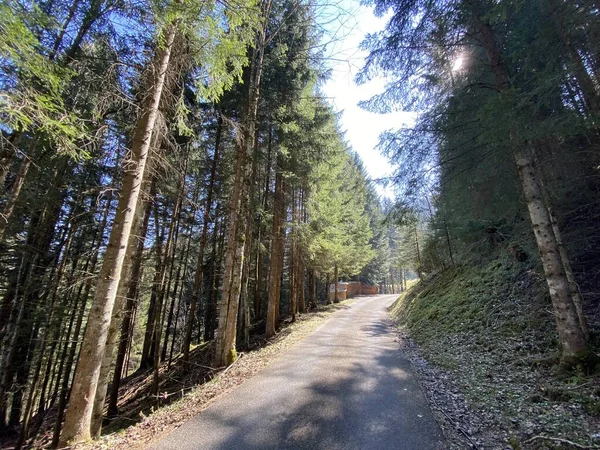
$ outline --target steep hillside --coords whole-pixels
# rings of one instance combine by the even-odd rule
[[[459,430],[463,440],[455,445],[459,448],[466,442],[479,448],[600,448],[600,387],[599,372],[581,369],[566,374],[558,368],[557,336],[547,288],[532,258],[520,263],[507,245],[484,258],[467,262],[446,270],[417,285],[393,305],[392,314],[400,326],[419,346],[412,356],[425,380],[424,387],[434,406],[452,409],[453,397],[463,398],[470,411],[445,411],[440,417],[446,422],[446,429]],[[597,324],[592,323],[594,348],[598,349]],[[460,425],[461,420],[468,420],[472,419],[470,423]]]

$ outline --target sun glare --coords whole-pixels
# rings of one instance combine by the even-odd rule
[[[464,64],[464,59],[462,55],[460,56],[458,56],[454,62],[452,69],[453,72],[457,72],[457,71],[461,70]]]

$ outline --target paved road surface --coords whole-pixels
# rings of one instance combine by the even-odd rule
[[[266,449],[325,449],[338,450],[361,449],[436,450],[445,448],[442,435],[432,416],[408,362],[401,353],[393,331],[387,324],[386,309],[393,301],[394,295],[361,298],[338,312],[321,327],[268,367],[233,391],[216,400],[210,407],[153,446],[157,450],[219,449],[225,450]]]

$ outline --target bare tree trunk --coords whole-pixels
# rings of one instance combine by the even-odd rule
[[[258,228],[256,264],[256,279],[254,297],[254,309],[255,319],[261,318],[263,314],[263,291],[262,287],[263,281],[263,253],[261,250],[261,239],[263,228],[262,220]],[[272,124],[268,123],[268,129],[267,158],[267,162],[265,170],[265,182],[263,194],[263,209],[267,212],[269,204],[270,180],[272,161],[272,143],[273,135]]]
[[[125,312],[121,326],[119,343],[117,353],[110,392],[108,410],[108,417],[115,417],[118,413],[118,394],[129,340],[133,327],[133,314],[137,301],[139,284],[141,276],[144,245],[147,233],[151,211],[149,200],[146,200],[144,206],[144,217],[138,239],[130,239],[130,243],[135,243],[134,253],[132,255],[132,268],[127,287]]]
[[[400,270],[400,274],[401,278],[400,283],[401,292],[405,292],[405,275],[404,270],[402,267]]]
[[[268,339],[274,335],[276,331],[277,321],[277,305],[280,300],[280,292],[278,288],[281,276],[279,270],[280,266],[279,262],[283,257],[282,246],[283,248],[283,238],[282,234],[283,224],[283,216],[285,208],[284,189],[283,174],[278,170],[275,181],[275,189],[273,210],[272,239],[269,276],[267,313],[265,337]]]
[[[256,206],[255,191],[256,179],[258,175],[258,164],[259,148],[258,144],[259,134],[258,129],[255,129],[251,175],[247,182],[247,195],[249,206],[246,211],[245,249],[244,262],[242,276],[242,289],[240,299],[240,311],[238,319],[238,339],[240,348],[245,349],[249,348],[250,344],[250,310],[249,291],[250,267],[251,255],[253,247],[254,229],[253,225]]]
[[[204,340],[207,341],[214,339],[215,325],[217,311],[217,288],[219,284],[218,278],[218,272],[222,264],[222,250],[224,246],[224,227],[223,222],[217,220],[214,228],[211,255],[212,266],[210,273],[210,288],[206,303],[205,317]]]
[[[64,365],[64,375],[61,367],[59,370],[59,377],[56,382],[58,402],[56,410],[56,418],[54,423],[53,436],[51,447],[54,448],[58,446],[60,432],[62,427],[64,413],[69,392],[69,380],[73,363],[75,359],[79,337],[83,321],[85,310],[91,289],[92,283],[91,278],[85,285],[84,291],[82,295],[83,283],[77,295],[77,301],[82,303],[77,312],[77,317],[69,348],[66,342],[63,353],[67,356]],[[112,200],[112,194],[107,200],[103,215],[103,219],[99,228],[96,240],[101,244],[104,231],[106,228],[109,214],[111,210]],[[99,255],[99,246],[92,242],[91,247],[93,250],[91,258],[86,262],[84,272],[95,273]],[[62,358],[61,365],[65,358]]]
[[[113,313],[106,341],[106,347],[100,371],[96,393],[94,399],[94,404],[90,429],[92,438],[96,439],[100,436],[104,411],[104,407],[110,375],[114,357],[114,352],[121,327],[125,310],[125,306],[129,284],[134,274],[133,269],[134,259],[137,255],[138,242],[135,238],[140,232],[143,222],[145,216],[146,202],[142,194],[138,199],[138,203],[131,230],[132,235],[127,245],[127,250],[123,262],[121,277],[117,291]]]
[[[173,217],[170,224],[164,253],[164,257],[160,268],[159,281],[157,289],[156,316],[155,317],[153,347],[153,391],[155,396],[158,396],[159,386],[159,377],[160,355],[163,325],[165,317],[165,296],[168,289],[168,283],[166,284],[167,273],[173,259],[176,242],[178,224],[179,212],[181,205],[179,198],[174,208]],[[183,187],[183,179],[182,181],[182,189]]]
[[[305,270],[304,264],[300,261],[299,272],[300,273],[299,280],[299,307],[298,309],[300,313],[306,313],[306,298],[305,293],[306,283],[306,279],[309,271]]]
[[[312,282],[312,301],[315,308],[318,304],[317,291],[317,273],[316,269],[313,269],[312,274],[311,280]]]
[[[266,1],[263,11],[264,26],[258,31],[257,41],[250,78],[248,106],[244,122],[243,137],[237,146],[237,157],[234,184],[229,206],[229,216],[224,274],[217,335],[215,358],[216,366],[223,366],[231,364],[236,358],[236,345],[237,319],[241,286],[242,267],[244,262],[246,221],[245,212],[248,205],[247,193],[243,192],[251,170],[248,164],[253,147],[256,127],[266,35],[266,22],[270,7],[270,0]]]
[[[423,281],[422,266],[421,256],[419,242],[417,226],[415,224],[414,230],[414,234],[416,250],[417,258],[417,272],[420,280]],[[393,279],[392,282],[393,284]]]
[[[549,212],[552,223],[552,227],[555,235],[566,276],[569,283],[573,303],[576,310],[580,326],[586,341],[589,341],[589,329],[582,305],[582,297],[570,264],[570,260],[565,246],[563,242],[558,223],[551,209],[549,207]]]
[[[181,273],[182,265],[187,264],[186,260],[184,264],[183,258],[186,256],[186,250],[182,249],[178,263],[175,259],[175,248],[174,250],[172,259],[168,285],[165,293],[167,300],[171,297],[169,312],[165,326],[165,336],[163,340],[163,345],[160,360],[162,362],[166,361],[167,352],[169,340],[169,336],[174,325],[174,321],[176,322],[175,306],[177,302],[177,292]],[[179,218],[178,220],[176,242],[178,241],[179,227]],[[171,292],[171,284],[174,280],[174,286],[172,294]],[[173,273],[177,264],[177,270],[175,275],[173,278]],[[175,338],[175,331],[173,331],[173,337],[172,342]]]
[[[177,273],[173,297],[178,299],[174,321],[173,338],[172,337],[169,353],[168,363],[170,368],[172,362],[175,344],[177,336],[177,326],[179,322],[179,316],[181,312],[184,294],[184,287],[188,266],[192,240],[193,221],[190,221],[188,232],[188,239],[185,251],[183,252]],[[198,204],[199,188],[198,188],[193,199],[193,205]],[[196,209],[194,205],[191,216],[195,217]]]
[[[55,282],[53,291],[48,309],[47,325],[43,334],[37,346],[40,352],[36,367],[34,371],[33,377],[29,384],[30,390],[25,410],[19,438],[15,447],[19,448],[24,444],[28,437],[30,421],[36,399],[36,390],[39,379],[43,358],[43,353],[45,350],[46,341],[50,333],[53,323],[56,310],[57,293],[60,286],[60,282],[64,274],[68,255],[76,227],[76,225],[71,225],[68,231],[66,240],[63,251],[63,255],[60,261]],[[54,325],[59,328],[59,323]]]
[[[302,313],[306,312],[306,301],[305,294],[306,280],[309,273],[306,269],[305,265],[304,256],[303,252],[298,251],[299,257],[298,255],[299,263],[298,267],[299,279],[299,312]],[[300,211],[299,216],[303,223],[308,223],[308,218],[306,208],[306,189],[307,188],[303,187],[300,192]]]
[[[59,356],[55,358],[59,344],[62,330],[62,324],[55,327],[55,332],[52,338],[52,342],[47,360],[42,383],[37,411],[37,415],[41,417],[46,411],[48,399],[47,398],[47,394],[52,386],[51,384],[56,374]],[[71,319],[75,316],[71,313]],[[69,307],[73,306],[70,302]]]
[[[185,328],[185,332],[183,344],[183,352],[182,361],[185,365],[189,360],[189,353],[192,337],[192,332],[194,328],[194,324],[198,302],[202,294],[204,262],[204,254],[207,242],[208,234],[208,229],[213,199],[216,176],[216,172],[220,155],[221,139],[223,124],[223,119],[221,114],[219,114],[215,139],[215,147],[211,166],[209,184],[205,203],[202,227],[202,233],[191,298],[189,312]]]
[[[337,262],[334,266],[334,287],[335,291],[334,296],[334,303],[338,303],[339,302],[338,293],[339,284],[338,277],[338,267]]]
[[[0,242],[3,240],[5,231],[13,212],[21,191],[24,181],[29,169],[31,162],[30,158],[25,155],[18,173],[13,183],[7,198],[6,204],[3,211],[0,215]]]
[[[103,358],[108,330],[110,323],[125,254],[139,194],[144,177],[146,162],[167,72],[176,31],[176,25],[167,26],[163,45],[154,58],[155,71],[151,91],[136,127],[131,155],[125,167],[121,194],[108,244],[99,276],[93,303],[89,316],[78,365],[74,376],[72,390],[59,445],[65,447],[91,438],[90,429],[94,399]]]
[[[331,304],[332,302],[330,299],[330,274],[331,273],[327,272],[326,277],[326,304]]]
[[[567,276],[564,267],[559,244],[555,236],[549,211],[543,200],[543,194],[536,175],[532,157],[523,151],[515,151],[515,157],[521,180],[523,192],[529,212],[533,230],[535,235],[552,301],[560,340],[562,346],[561,363],[566,366],[576,363],[588,350],[584,333],[580,325],[579,318],[571,294],[571,287]]]
[[[552,225],[552,227],[558,246],[566,277],[569,283],[572,298],[578,317],[580,326],[585,338],[586,342],[589,341],[589,329],[582,305],[582,299],[581,294],[571,267],[570,261],[567,250],[562,240],[559,224],[551,206],[550,195],[547,187],[544,182],[545,178],[544,171],[538,156],[534,154],[534,167],[541,186],[543,196],[543,200],[548,210]],[[549,146],[554,146],[553,142],[547,141],[543,143]]]
[[[589,356],[589,349],[578,316],[571,293],[571,287],[565,269],[565,262],[561,257],[560,246],[554,231],[548,206],[545,202],[540,177],[536,170],[533,160],[533,149],[530,143],[521,143],[515,135],[511,138],[515,144],[514,155],[521,182],[522,191],[529,211],[530,219],[540,255],[554,310],[558,333],[562,349],[561,356],[561,364],[566,367],[572,366],[583,358]],[[480,34],[482,44],[489,58],[496,82],[496,88],[501,95],[510,85],[510,80],[506,69],[502,63],[501,54],[491,27],[480,18],[478,14],[474,14],[474,20]]]
[[[250,336],[249,332],[250,328],[250,309],[248,295],[249,267],[249,262],[248,264],[250,250],[248,244],[245,249],[246,253],[244,260],[244,265],[242,269],[242,290],[240,296],[240,304],[238,314],[238,326],[236,339],[238,348],[244,350],[250,347]]]
[[[176,257],[175,259],[180,227],[181,212],[186,193],[186,178],[189,160],[189,156],[186,151],[184,167],[181,173],[181,177],[179,181],[179,187],[173,215],[173,219],[171,225],[171,235],[168,253],[165,268],[165,272],[168,267],[168,281],[166,287],[163,291],[162,295],[165,300],[165,310],[170,296]],[[175,302],[175,296],[173,296],[170,306],[165,328],[165,335],[160,358],[161,363],[165,361],[167,349],[169,333],[173,317],[173,313]],[[159,353],[157,345],[157,358]]]
[[[158,197],[156,190],[156,180],[154,180],[151,189],[151,196],[153,199],[154,213],[153,211],[155,246],[154,244],[155,258],[154,276],[152,283],[151,293],[146,316],[146,322],[142,347],[141,360],[138,371],[143,371],[154,366],[155,346],[155,331],[156,317],[161,312],[157,307],[157,302],[161,287],[160,288],[163,260],[163,245],[165,232],[164,227],[165,223],[160,221],[160,211]]]
[[[10,282],[4,300],[5,304],[10,305],[8,322],[4,331],[8,333],[9,341],[5,347],[6,351],[1,360],[0,379],[0,428],[4,427],[9,391],[12,392],[12,402],[9,426],[16,426],[20,419],[24,389],[28,382],[28,377],[31,360],[31,339],[36,333],[35,329],[40,323],[37,306],[39,300],[43,304],[51,291],[43,289],[44,275],[49,265],[56,259],[53,268],[57,266],[62,244],[54,252],[50,251],[51,242],[56,233],[57,225],[60,219],[65,190],[58,192],[54,189],[47,192],[49,200],[41,211],[36,212],[31,219],[24,253],[15,275]],[[56,170],[53,185],[59,184],[65,175],[66,168],[64,164]],[[53,270],[48,279],[53,279]],[[51,198],[57,194],[59,198]],[[64,242],[61,236],[59,242]]]
[[[292,187],[291,192],[292,222],[291,233],[291,244],[290,267],[289,271],[290,277],[290,313],[293,323],[296,319],[296,315],[298,306],[298,272],[297,268],[298,264],[297,237],[297,201],[296,197],[297,193],[295,189]]]

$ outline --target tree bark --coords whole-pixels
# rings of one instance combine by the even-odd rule
[[[253,147],[256,127],[266,35],[266,21],[270,7],[270,0],[266,1],[263,12],[264,25],[258,32],[250,78],[248,105],[243,128],[243,136],[237,146],[237,156],[234,183],[229,205],[227,243],[222,291],[220,302],[215,358],[216,366],[225,366],[231,364],[236,358],[236,344],[237,320],[241,287],[242,268],[244,262],[246,221],[245,212],[248,205],[247,194],[244,190],[252,168],[248,165]]]
[[[256,265],[256,279],[254,295],[254,307],[255,321],[263,316],[263,270],[264,262],[263,253],[261,250],[261,240],[263,229],[263,224],[261,219],[258,227]],[[272,125],[269,121],[268,126],[267,159],[265,171],[265,180],[262,203],[264,211],[268,211],[271,179],[270,179],[272,164],[272,146],[273,134]]]
[[[18,173],[13,183],[7,198],[5,206],[3,211],[0,215],[0,243],[4,238],[4,234],[13,212],[21,191],[26,176],[29,170],[31,163],[30,157],[25,156],[22,162]]]
[[[43,334],[37,346],[40,352],[35,370],[32,378],[29,384],[29,394],[25,409],[19,438],[15,447],[20,448],[24,444],[28,437],[30,421],[36,399],[37,384],[39,380],[43,358],[43,352],[45,351],[46,341],[49,335],[53,325],[59,329],[60,323],[53,324],[56,307],[57,295],[61,280],[65,270],[67,259],[76,227],[75,223],[71,225],[68,230],[63,252],[63,256],[60,260],[53,291],[48,308],[47,324]],[[69,218],[68,222],[72,222]]]
[[[334,266],[334,290],[335,288],[334,297],[334,303],[338,303],[339,302],[338,291],[338,267],[337,262]]]
[[[541,188],[536,176],[532,157],[525,152],[516,150],[515,155],[517,166],[521,180],[523,193],[529,212],[531,223],[538,247],[555,314],[557,329],[562,347],[561,363],[566,366],[570,366],[586,355],[588,350],[584,333],[580,325],[578,315],[571,294],[571,287],[567,276],[565,272],[559,245],[553,230],[551,218],[547,207],[544,202]]]
[[[423,281],[422,265],[420,249],[419,243],[418,232],[417,226],[415,224],[414,230],[414,234],[416,250],[417,262],[417,272],[420,280]],[[393,279],[392,282],[393,284]]]
[[[213,199],[216,176],[216,172],[220,156],[221,140],[223,121],[222,115],[219,112],[215,141],[215,145],[210,172],[209,184],[204,209],[201,239],[190,304],[188,317],[186,322],[184,339],[182,347],[183,351],[182,361],[185,365],[189,360],[189,354],[198,302],[202,295],[204,262],[204,256],[208,235],[208,229]]]
[[[312,298],[313,306],[316,308],[319,302],[317,296],[317,270],[313,268],[311,280],[312,282]]]
[[[265,337],[268,339],[275,335],[277,323],[277,305],[280,300],[280,295],[279,286],[281,275],[279,271],[280,266],[279,262],[283,256],[283,218],[285,207],[283,174],[278,170],[275,180],[275,189],[273,211],[272,234],[272,239],[270,263],[269,273],[268,296],[266,327]]]
[[[106,341],[106,345],[97,386],[94,402],[91,425],[90,427],[92,438],[96,439],[100,436],[104,411],[104,407],[110,375],[114,357],[114,352],[121,327],[125,310],[128,288],[133,275],[133,266],[136,262],[138,242],[135,238],[140,232],[143,224],[143,220],[145,216],[146,202],[141,195],[138,199],[138,203],[132,225],[131,230],[132,235],[128,243],[121,273],[121,277],[117,291],[113,313]]]
[[[59,367],[59,377],[56,382],[56,395],[58,398],[58,404],[56,410],[56,418],[54,424],[51,447],[54,448],[58,447],[59,438],[63,422],[63,418],[69,392],[69,380],[71,371],[75,357],[87,302],[91,291],[92,281],[88,280],[83,289],[83,283],[77,295],[77,302],[81,302],[77,314],[75,325],[69,348],[67,341],[64,348],[63,353],[66,357],[64,364],[64,373]],[[111,210],[112,200],[112,194],[107,198],[102,220],[97,235],[94,241],[102,242],[102,238],[107,225],[108,217]],[[92,242],[91,248],[93,249],[91,258],[85,262],[84,272],[95,273],[99,255],[99,246]]]
[[[163,47],[155,54],[155,72],[151,94],[142,110],[141,116],[136,126],[131,155],[125,169],[121,194],[108,244],[99,276],[93,303],[89,316],[78,365],[74,376],[71,396],[59,445],[66,446],[90,439],[90,428],[95,394],[105,349],[105,345],[123,262],[140,191],[144,176],[146,163],[165,81],[176,31],[176,27],[173,23],[167,27]]]
[[[130,242],[135,242],[135,248],[132,258],[132,263],[131,274],[128,281],[126,296],[126,303],[124,315],[121,326],[119,342],[109,397],[108,414],[109,417],[115,417],[118,413],[118,395],[129,339],[133,329],[133,313],[137,303],[139,283],[141,278],[144,243],[146,238],[151,212],[149,201],[146,200],[144,206],[144,216],[138,240],[130,239]]]
[[[218,273],[222,264],[222,250],[224,246],[224,231],[223,221],[217,220],[213,232],[212,247],[210,260],[212,261],[210,273],[209,294],[207,297],[204,322],[204,340],[208,342],[214,338],[216,315],[217,301],[216,297],[217,293],[217,288],[219,284]]]
[[[552,221],[548,206],[545,202],[541,182],[533,161],[533,145],[527,142],[522,143],[516,136],[511,136],[512,140],[515,144],[514,155],[521,182],[521,187],[528,210],[532,227],[536,240],[551,298],[561,347],[561,364],[568,368],[589,355],[589,349],[578,316],[571,293],[570,285],[561,256],[560,247],[552,226]],[[481,36],[481,41],[490,61],[496,82],[496,88],[501,96],[510,85],[510,79],[507,71],[502,62],[499,48],[491,27],[476,14],[474,14],[475,23]]]
[[[173,212],[173,216],[169,226],[163,261],[161,265],[158,279],[159,283],[157,287],[156,316],[155,314],[153,348],[153,391],[155,396],[158,396],[159,388],[159,381],[160,353],[163,327],[165,316],[165,296],[168,290],[168,283],[166,283],[167,273],[173,259],[176,242],[178,220],[181,203],[177,201]]]
[[[296,315],[298,306],[298,270],[297,229],[297,205],[296,190],[292,187],[291,192],[292,222],[291,237],[291,248],[289,273],[290,277],[290,313],[293,323],[296,319]]]

